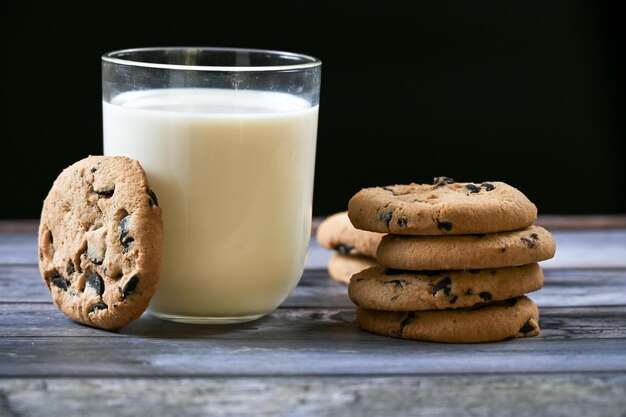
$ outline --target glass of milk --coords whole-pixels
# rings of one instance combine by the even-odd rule
[[[126,155],[141,162],[162,209],[165,233],[163,266],[157,290],[148,311],[156,317],[186,323],[233,323],[254,320],[274,311],[297,284],[303,271],[309,245],[312,211],[312,199],[321,71],[321,61],[311,56],[268,50],[216,48],[175,47],[130,49],[107,53],[102,58],[104,155]]]

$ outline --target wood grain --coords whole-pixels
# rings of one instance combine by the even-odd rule
[[[550,230],[567,230],[598,229],[626,229],[626,214],[614,214],[612,215],[540,215],[535,223]]]
[[[607,229],[626,228],[626,214],[581,215],[565,215],[543,214],[538,216],[536,224],[551,229],[574,229],[578,230],[585,229]],[[38,219],[14,219],[10,220],[0,220],[0,233],[25,233],[32,234],[36,233],[39,223]],[[314,235],[324,217],[314,217],[312,221],[312,231]]]
[[[626,305],[626,269],[604,270],[570,270],[546,269],[545,274],[545,285],[542,290],[531,294],[531,298],[541,307],[578,306],[597,306]],[[282,305],[284,307],[319,307],[323,308],[336,307],[349,307],[353,305],[347,295],[347,287],[330,279],[325,269],[307,269],[297,287]],[[17,303],[39,302],[50,303],[51,297],[39,274],[38,268],[33,265],[0,265],[0,302]]]
[[[37,234],[13,233],[2,233],[0,236],[0,264],[38,264],[37,241]]]
[[[530,295],[540,305],[542,333],[539,337],[476,345],[448,345],[393,339],[362,332],[354,322],[354,308],[347,296],[347,287],[330,280],[324,267],[327,253],[312,242],[312,258],[318,257],[316,268],[307,268],[298,287],[275,313],[256,322],[224,326],[193,326],[160,321],[147,314],[118,333],[102,331],[73,323],[54,307],[37,269],[36,222],[0,222],[0,417],[53,416],[216,415],[373,416],[386,415],[475,416],[626,416],[626,231],[619,218],[571,219],[542,217],[551,227],[567,229],[593,223],[595,230],[567,230],[554,232],[558,243],[557,258],[545,269],[545,288]]]
[[[209,339],[248,340],[282,340],[312,340],[312,346],[333,341],[355,342],[364,341],[396,345],[400,340],[373,335],[358,330],[355,322],[355,308],[281,308],[265,318],[249,323],[218,326],[202,326],[175,323],[159,320],[147,314],[118,332],[109,332],[78,324],[67,318],[50,303],[42,304],[0,304],[0,337],[92,337],[102,339],[109,338],[113,339],[130,337],[202,340]],[[623,319],[626,315],[626,306],[616,307],[569,308],[541,308],[541,340],[626,338],[626,324]]]
[[[626,307],[616,307],[581,309],[543,309],[541,323],[543,329],[541,337],[478,345],[450,345],[400,340],[369,334],[358,329],[354,321],[354,309],[281,309],[270,316],[252,323],[217,327],[172,324],[149,318],[139,320],[118,333],[106,332],[78,325],[66,319],[52,307],[34,304],[26,306],[6,306],[0,315],[0,375],[15,377],[28,376],[79,376],[168,375],[172,376],[247,375],[305,375],[336,374],[413,375],[463,373],[496,373],[626,371]]]
[[[447,376],[415,377],[347,377],[233,378],[223,377],[201,378],[153,378],[149,379],[117,378],[113,380],[106,378],[56,378],[0,380],[0,415],[8,417],[67,417],[186,416],[190,417],[213,416],[319,416],[356,417],[401,416],[464,417],[468,416],[533,417],[541,416],[570,417],[622,417],[626,408],[626,377],[612,373],[590,373],[577,375],[567,374]]]
[[[172,339],[166,343],[161,338],[121,338],[112,343],[110,339],[103,339],[99,345],[95,338],[6,338],[0,342],[1,357],[0,374],[4,377],[109,377],[132,376],[140,377],[227,376],[399,375],[465,374],[524,373],[529,374],[563,372],[581,373],[590,372],[626,372],[626,339],[589,340],[581,338],[574,343],[565,339],[550,341],[540,340],[478,345],[448,345],[413,342],[404,343],[372,340],[364,341],[359,337],[349,340],[336,340],[317,343],[307,340],[278,340]]]
[[[554,258],[542,263],[543,269],[562,268],[593,268],[597,269],[626,268],[626,229],[600,230],[574,230],[552,231],[557,244],[557,252]],[[36,234],[20,233],[0,233],[0,264],[37,264],[37,239]],[[310,248],[308,268],[320,268],[325,267],[331,252],[322,248],[313,240]]]
[[[39,219],[12,219],[10,220],[0,220],[0,234],[11,233],[15,233],[36,234],[38,229],[39,223]]]

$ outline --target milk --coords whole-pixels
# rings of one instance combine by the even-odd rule
[[[124,155],[140,161],[162,208],[165,234],[163,267],[156,294],[149,308],[156,315],[187,316],[201,321],[206,318],[258,317],[275,309],[297,284],[304,268],[310,236],[318,106],[312,107],[304,100],[290,95],[267,92],[209,89],[164,89],[119,94],[109,103],[103,102],[104,155]]]

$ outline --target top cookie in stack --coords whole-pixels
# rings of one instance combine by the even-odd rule
[[[356,228],[387,234],[377,248],[376,259],[382,266],[353,275],[348,291],[353,302],[358,306],[357,319],[363,329],[389,336],[443,342],[480,342],[501,340],[512,337],[532,336],[539,334],[537,306],[523,294],[541,289],[544,274],[536,263],[554,256],[555,244],[549,232],[533,224],[538,210],[519,190],[502,182],[458,183],[447,177],[437,177],[432,184],[414,184],[362,189],[349,201],[349,218]]]
[[[515,188],[502,182],[458,183],[448,177],[435,177],[433,184],[415,184],[368,188],[359,191],[349,202],[349,217],[355,228],[376,232],[403,235],[456,235],[492,233],[520,229],[532,225],[537,218],[537,208],[525,195]]]

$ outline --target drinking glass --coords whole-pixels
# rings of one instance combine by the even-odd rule
[[[164,254],[159,284],[148,311],[159,318],[188,323],[230,323],[254,320],[275,310],[297,284],[303,271],[310,239],[312,200],[321,72],[321,61],[311,56],[267,50],[197,47],[123,49],[102,56],[103,123],[104,154],[128,156],[141,162],[162,209],[164,228]]]

